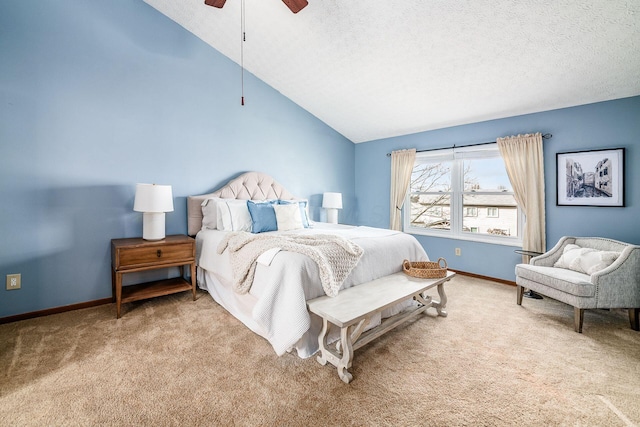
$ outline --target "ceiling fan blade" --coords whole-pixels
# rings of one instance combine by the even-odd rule
[[[218,8],[222,8],[224,5],[226,1],[227,0],[206,0],[203,2],[207,5],[212,6]]]
[[[283,1],[287,6],[294,14],[299,12],[301,10],[308,5],[308,1],[306,0],[283,0]]]

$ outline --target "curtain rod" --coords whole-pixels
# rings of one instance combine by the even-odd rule
[[[490,142],[478,143],[469,145],[459,146],[454,145],[450,147],[436,148],[431,149],[417,150],[416,153],[434,151],[447,149],[458,148],[477,146],[492,144],[496,144],[498,142],[496,141],[492,141]],[[552,134],[547,133],[542,135],[542,139],[548,139],[552,138]],[[387,153],[386,156],[389,157],[391,156],[391,153]]]

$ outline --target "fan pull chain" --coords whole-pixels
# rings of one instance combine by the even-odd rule
[[[241,105],[244,106],[244,61],[243,54],[244,42],[246,41],[245,24],[245,1],[243,0],[241,2],[241,62]]]

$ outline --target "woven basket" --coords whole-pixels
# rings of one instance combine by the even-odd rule
[[[447,263],[444,258],[440,257],[437,262],[428,261],[424,262],[411,262],[407,260],[403,260],[403,270],[407,275],[418,278],[432,279],[433,278],[442,278],[446,276],[447,270]]]

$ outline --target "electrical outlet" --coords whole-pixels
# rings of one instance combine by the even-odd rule
[[[457,256],[461,256],[461,248],[455,248],[455,255]]]
[[[6,276],[6,288],[7,290],[11,290],[20,289],[21,287],[21,274],[10,274]]]

